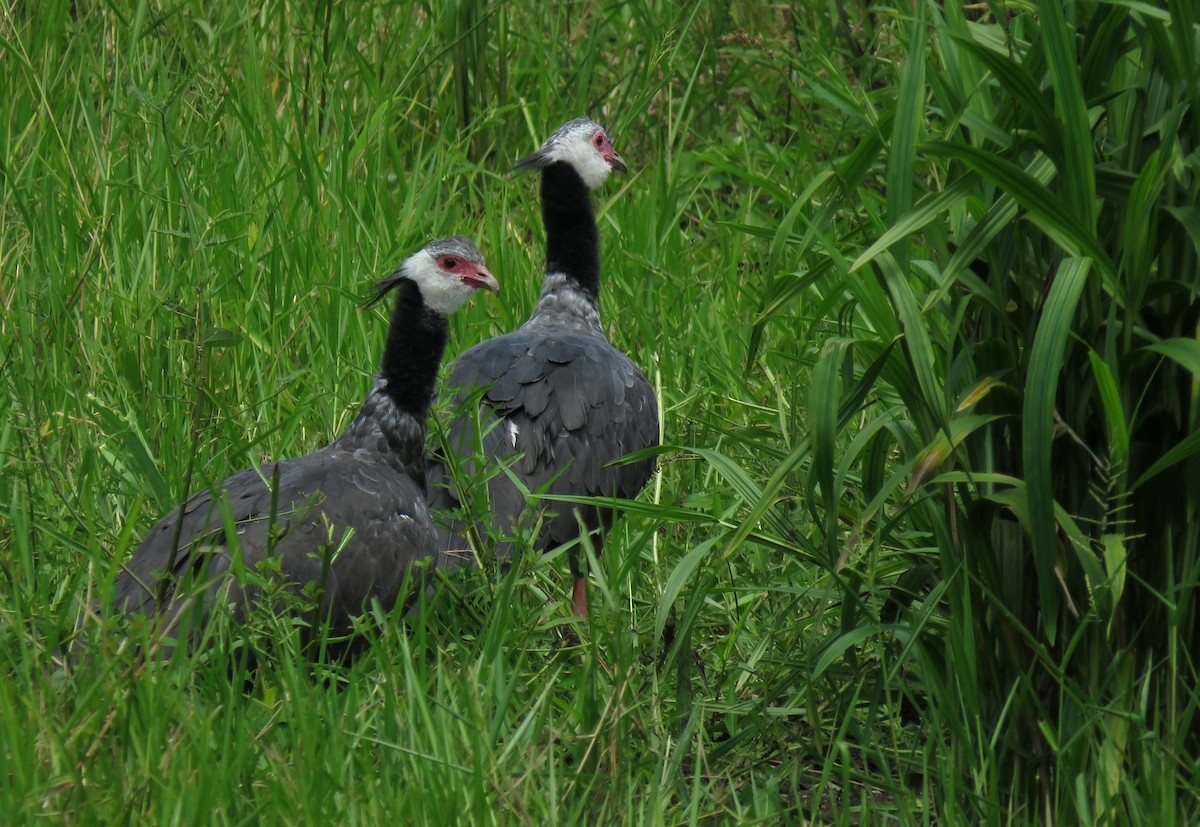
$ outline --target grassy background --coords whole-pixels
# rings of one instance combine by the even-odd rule
[[[74,823],[291,821],[295,823],[938,822],[1190,823],[1200,810],[1195,588],[1200,580],[1196,453],[1197,153],[1196,5],[993,5],[969,10],[920,5],[562,3],[536,12],[502,3],[47,3],[0,7],[0,382],[0,753],[0,809],[17,824],[42,817]],[[386,319],[355,309],[370,284],[428,238],[458,231],[475,237],[505,290],[455,317],[452,351],[522,323],[539,290],[542,244],[536,183],[508,170],[561,122],[583,113],[607,122],[631,170],[600,192],[606,328],[661,390],[665,450],[659,474],[617,529],[594,576],[587,624],[570,619],[562,555],[453,578],[412,619],[384,621],[372,648],[349,668],[307,665],[284,621],[263,618],[247,634],[277,641],[275,655],[246,687],[219,649],[163,663],[139,657],[140,625],[88,622],[82,633],[93,655],[67,674],[53,660],[86,602],[104,597],[118,566],[157,516],[191,492],[264,458],[299,455],[327,442],[351,418],[376,366]]]

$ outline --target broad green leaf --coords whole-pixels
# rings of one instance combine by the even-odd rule
[[[726,221],[718,221],[717,226],[723,228],[732,229],[756,237],[768,239],[773,239],[776,234],[776,230],[769,227]]]
[[[1200,382],[1200,340],[1180,338],[1173,338],[1147,345],[1145,349],[1167,356],[1191,373],[1196,380]]]
[[[577,495],[530,493],[528,498],[535,501],[558,502],[594,506],[601,509],[610,509],[617,512],[659,520],[665,522],[688,523],[704,523],[713,521],[713,515],[709,513],[665,504],[611,497],[597,497]],[[681,452],[689,449],[680,448]]]
[[[1160,457],[1134,482],[1130,489],[1132,491],[1136,490],[1151,479],[1176,464],[1197,454],[1200,450],[1200,431],[1194,431],[1179,442]]]
[[[1054,570],[1060,559],[1055,538],[1053,470],[1051,460],[1053,449],[1055,401],[1068,339],[1079,299],[1092,263],[1086,259],[1069,259],[1062,264],[1054,278],[1035,334],[1026,380],[1022,435],[1022,454],[1029,499],[1029,514],[1035,566],[1037,570],[1043,617],[1049,640],[1054,643],[1058,614],[1053,610],[1056,587]]]
[[[1059,503],[1053,503],[1052,518],[1068,540],[1067,544],[1092,588],[1104,585],[1108,580],[1101,562],[1075,520]],[[1042,584],[1039,571],[1039,609],[1043,616],[1049,639],[1053,643],[1055,626],[1050,623],[1050,614],[1057,616],[1058,601],[1054,597],[1061,592],[1068,599],[1070,612],[1078,617],[1084,608],[1075,603],[1075,596],[1067,593],[1062,560],[1055,562],[1050,571],[1050,602],[1046,603],[1047,595],[1041,593]],[[1024,527],[1032,533],[1032,506],[1028,486],[1019,483],[1013,487],[989,494],[988,499],[1008,507]],[[1110,604],[1105,607],[1106,611],[1111,608]]]
[[[826,342],[815,366],[810,390],[808,407],[813,455],[813,471],[805,488],[811,503],[815,503],[814,489],[819,485],[824,506],[823,519],[826,548],[832,560],[837,543],[837,532],[841,493],[834,485],[834,448],[837,435],[837,416],[840,398],[839,373],[845,351],[851,340],[837,338]]]
[[[875,129],[868,130],[852,151],[837,169],[839,179],[847,189],[851,190],[861,184],[871,170],[883,149],[884,144],[880,132],[890,125],[892,116],[889,112],[879,123]]]
[[[1011,162],[994,154],[968,146],[946,142],[934,142],[923,146],[929,153],[959,160],[1015,199],[1030,215],[1033,222],[1072,256],[1092,258],[1100,270],[1110,291],[1116,296],[1123,297],[1123,291],[1116,280],[1115,269],[1110,258],[1095,236],[1073,213],[1068,205],[1029,174]]]
[[[910,495],[920,487],[926,477],[940,466],[958,445],[968,436],[979,428],[1004,417],[997,415],[968,415],[956,416],[949,424],[949,437],[945,431],[939,431],[931,442],[915,458],[910,486],[908,490]]]
[[[1132,187],[1125,210],[1125,216],[1120,237],[1122,269],[1126,285],[1127,294],[1131,307],[1142,307],[1147,290],[1153,285],[1155,277],[1153,263],[1157,255],[1158,217],[1157,206],[1168,171],[1162,166],[1160,153],[1156,150],[1146,160]]]
[[[758,499],[752,502],[750,511],[743,517],[737,530],[730,536],[722,554],[728,556],[735,554],[746,540],[753,535],[760,520],[771,511],[776,500],[798,466],[812,454],[810,439],[804,439],[780,462],[764,486]],[[864,372],[854,390],[847,395],[839,413],[838,427],[843,429],[853,416],[857,415],[864,401],[892,355],[893,345],[889,344]],[[815,552],[811,552],[814,563],[821,561]],[[787,536],[786,530],[781,536]]]
[[[945,406],[944,394],[935,373],[936,359],[930,338],[928,321],[923,314],[906,274],[900,271],[897,263],[890,253],[884,253],[875,260],[883,275],[897,315],[902,325],[907,362],[917,380],[922,398],[907,400],[925,409],[940,426],[944,418]]]
[[[1116,381],[1111,370],[1096,352],[1091,350],[1089,357],[1105,415],[1109,438],[1109,445],[1114,465],[1123,472],[1126,470],[1129,450],[1129,437],[1127,423]]]
[[[899,240],[916,232],[959,204],[966,198],[974,193],[975,186],[974,182],[964,179],[953,184],[943,191],[926,197],[918,206],[890,226],[880,237],[855,259],[850,268],[850,272],[856,271]]]
[[[906,62],[901,74],[899,95],[896,104],[896,115],[893,125],[888,159],[887,182],[888,221],[895,224],[913,205],[915,145],[918,139],[924,106],[926,33],[925,28],[925,3],[917,3],[916,15],[912,25]],[[907,270],[909,261],[908,245],[902,241],[895,248],[893,252],[901,270]]]
[[[1112,5],[1124,7],[1136,12],[1141,15],[1148,18],[1156,19],[1162,22],[1170,22],[1171,18],[1170,12],[1161,5],[1142,2],[1138,0],[1105,0],[1105,2]]]
[[[775,317],[800,293],[811,288],[816,281],[828,274],[832,264],[831,260],[825,258],[810,270],[806,271],[783,274],[776,277],[776,293],[751,322],[755,325],[760,325]],[[780,289],[778,282],[787,278],[786,284]]]
[[[857,646],[872,637],[885,634],[891,634],[899,638],[907,637],[911,630],[904,624],[872,624],[858,627],[836,637],[824,647],[809,676],[810,681],[816,680],[839,658],[850,648]]]
[[[1010,194],[1004,193],[989,207],[986,215],[975,226],[960,244],[942,274],[938,290],[931,294],[930,301],[940,301],[957,281],[965,282],[1000,316],[1008,311],[1001,306],[993,289],[977,279],[970,273],[969,266],[1006,227],[1016,219],[1018,212],[1018,203]],[[1052,181],[1056,170],[1048,156],[1038,153],[1024,170],[1037,184],[1045,185]]]
[[[1126,562],[1128,553],[1127,538],[1123,532],[1105,533],[1101,538],[1104,562],[1111,594],[1111,601],[1114,606],[1119,603],[1123,593],[1126,574]],[[1111,616],[1107,619],[1111,627],[1115,618]]]
[[[1048,139],[1057,142],[1058,129],[1053,109],[1038,81],[1032,77],[1023,64],[1017,61],[1009,54],[1001,54],[968,36],[956,35],[955,41],[968,49],[973,56],[981,61],[996,78],[1007,93],[1033,116],[1038,128]],[[1007,142],[998,145],[1007,146]]]
[[[1091,126],[1084,98],[1076,55],[1074,31],[1068,29],[1061,0],[1041,0],[1037,3],[1041,22],[1042,44],[1046,55],[1054,97],[1055,108],[1063,135],[1063,157],[1060,178],[1065,184],[1069,205],[1088,236],[1094,235],[1096,222],[1096,195]]]
[[[676,599],[689,581],[695,569],[709,554],[718,538],[710,537],[703,541],[681,559],[672,570],[658,603],[655,622],[655,639],[661,640],[666,623]]]
[[[789,532],[789,525],[772,507],[775,503],[778,493],[766,493],[751,477],[744,468],[720,452],[713,449],[695,447],[687,449],[707,461],[732,487],[757,516],[755,522],[765,516],[771,524],[772,530],[785,537]],[[748,533],[752,525],[747,525],[746,529]]]

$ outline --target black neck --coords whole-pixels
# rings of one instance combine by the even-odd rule
[[[385,382],[383,391],[400,411],[414,416],[423,424],[428,414],[434,393],[439,366],[448,340],[448,323],[445,317],[426,307],[417,284],[405,278],[396,289],[397,295],[382,361],[380,376]]]
[[[566,163],[557,162],[543,168],[541,189],[543,222],[546,230],[546,273],[562,272],[579,285],[597,303],[600,287],[599,239],[588,188],[578,173]]]

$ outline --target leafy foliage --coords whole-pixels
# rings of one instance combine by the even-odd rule
[[[18,820],[169,821],[211,811],[215,820],[458,822],[1190,823],[1200,810],[1197,672],[1198,253],[1196,5],[1192,2],[946,5],[597,3],[522,7],[485,0],[441,4],[149,1],[127,6],[50,1],[0,7],[0,383],[0,411],[0,810]],[[288,617],[265,613],[195,652],[147,659],[147,626],[95,617],[118,567],[156,516],[194,491],[258,460],[308,452],[348,423],[375,367],[385,319],[353,309],[370,284],[426,238],[460,231],[475,237],[504,286],[502,302],[479,302],[455,318],[452,350],[522,323],[539,290],[542,245],[536,187],[508,167],[568,116],[606,118],[633,173],[601,192],[605,325],[661,392],[665,446],[659,475],[621,522],[593,570],[592,617],[570,618],[562,553],[456,574],[411,612],[363,618],[369,648],[351,667],[310,662]],[[67,670],[59,655],[76,636],[89,654]]]
[[[876,272],[900,326],[888,329],[860,302],[857,336],[883,345],[900,341],[882,375],[902,401],[914,441],[895,440],[899,472],[912,475],[901,499],[871,515],[866,530],[896,543],[894,509],[919,500],[902,526],[924,525],[938,552],[923,586],[940,601],[947,623],[913,630],[925,690],[914,697],[945,730],[953,759],[1005,768],[971,781],[970,791],[1001,812],[1035,805],[1045,817],[1085,821],[1139,818],[1146,802],[1131,792],[1148,765],[1181,782],[1195,772],[1166,755],[1196,755],[1197,664],[1186,654],[1197,647],[1197,499],[1193,485],[1197,420],[1195,347],[1200,289],[1197,237],[1186,225],[1200,192],[1195,159],[1199,125],[1193,115],[1195,8],[1173,3],[1166,12],[1140,7],[1044,3],[1027,12],[969,21],[958,7],[934,11],[930,27],[918,12],[899,86],[887,152],[888,225],[850,269],[860,277]],[[935,607],[926,599],[923,609],[909,608],[910,623],[923,624]],[[920,59],[927,34],[932,35],[928,69]],[[915,205],[901,193],[925,190]],[[814,456],[815,475],[829,470]]]

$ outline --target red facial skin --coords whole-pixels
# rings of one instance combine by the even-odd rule
[[[594,135],[592,139],[592,143],[603,159],[613,168],[622,172],[627,172],[627,166],[621,157],[613,147],[606,134],[603,130],[598,130]]]
[[[437,260],[439,266],[446,272],[458,277],[462,283],[477,289],[487,289],[498,294],[499,290],[498,283],[494,276],[482,265],[451,255],[444,255]]]

